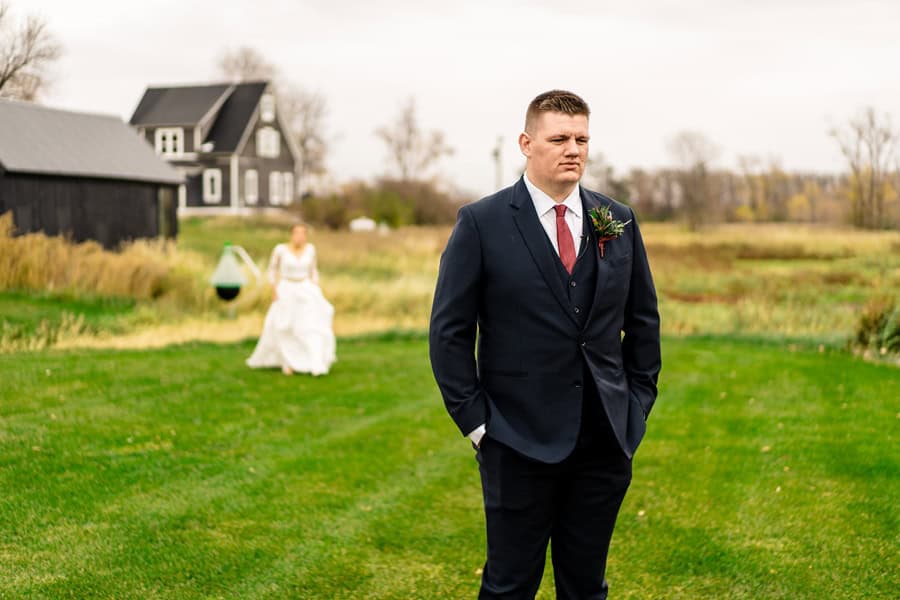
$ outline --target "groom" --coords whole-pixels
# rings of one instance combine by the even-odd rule
[[[515,185],[462,208],[441,260],[430,325],[430,356],[434,374],[451,417],[477,449],[486,515],[487,553],[479,598],[534,598],[541,581],[548,542],[552,539],[552,558],[558,599],[606,599],[605,565],[616,516],[632,477],[632,457],[645,431],[645,421],[655,401],[661,363],[657,299],[641,235],[631,208],[578,186],[588,157],[589,107],[577,94],[555,90],[537,96],[529,105],[519,145],[527,160],[525,174]],[[610,214],[599,233],[589,212],[608,206]],[[625,227],[617,237],[609,232],[623,223]]]

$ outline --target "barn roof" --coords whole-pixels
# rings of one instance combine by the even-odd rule
[[[183,176],[156,155],[152,147],[118,117],[53,109],[33,104],[0,99],[0,164],[6,171],[125,180],[133,180],[175,184],[183,182]]]
[[[203,142],[213,142],[214,152],[232,152],[236,150],[262,96],[269,84],[265,81],[252,81],[233,84],[219,84],[188,86],[151,87],[146,90],[130,120],[131,125],[138,127],[177,126],[196,126],[202,122],[211,123]]]

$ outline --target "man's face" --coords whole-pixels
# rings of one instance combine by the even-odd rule
[[[571,115],[555,112],[545,112],[538,115],[531,126],[531,130],[521,134],[519,140],[521,152],[528,158],[528,175],[536,185],[549,187],[555,190],[567,188],[579,181],[584,171],[588,153],[588,118],[584,115]]]

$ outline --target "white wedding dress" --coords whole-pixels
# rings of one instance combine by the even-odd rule
[[[334,310],[322,293],[318,283],[315,247],[307,242],[299,255],[294,255],[286,244],[278,244],[273,251],[268,268],[269,281],[274,284],[277,279],[277,299],[272,304],[266,316],[262,334],[252,354],[245,363],[251,368],[276,367],[316,375],[326,374],[336,359],[336,344],[332,326]]]

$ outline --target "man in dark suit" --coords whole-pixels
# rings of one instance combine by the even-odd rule
[[[434,373],[450,416],[477,449],[486,516],[487,554],[479,598],[534,598],[542,577],[547,546],[551,539],[557,597],[584,600],[607,598],[606,558],[616,516],[632,477],[632,457],[645,431],[645,421],[655,401],[661,361],[657,299],[641,235],[631,208],[578,185],[588,156],[588,105],[573,93],[556,90],[539,95],[529,105],[519,145],[527,160],[526,173],[515,185],[462,208],[441,260],[430,325],[430,356]],[[608,207],[614,225],[625,224],[619,236],[597,231],[588,211]]]

